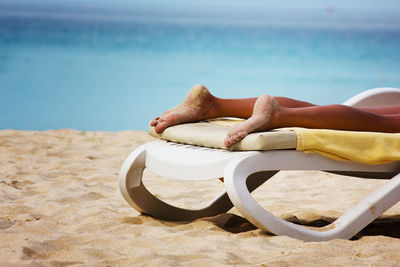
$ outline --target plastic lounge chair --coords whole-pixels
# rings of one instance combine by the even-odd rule
[[[349,239],[374,220],[393,205],[400,201],[400,161],[378,165],[370,165],[346,161],[336,161],[317,154],[290,150],[255,151],[234,152],[188,145],[179,144],[160,140],[143,145],[134,150],[124,162],[119,175],[119,184],[121,192],[126,201],[138,211],[160,219],[176,221],[187,221],[202,217],[212,216],[227,212],[234,205],[246,219],[258,227],[278,235],[284,235],[307,241],[322,241],[340,238]],[[255,189],[281,170],[319,170],[346,175],[368,178],[379,178],[390,179],[387,183],[369,195],[335,221],[328,225],[317,229],[312,229],[283,220],[274,216],[258,204],[250,194]],[[142,175],[145,168],[158,175],[170,178],[185,180],[206,180],[224,177],[225,190],[218,195],[204,208],[195,210],[176,207],[163,202],[148,191],[142,182]],[[343,104],[359,107],[393,105],[400,103],[400,90],[392,88],[378,88],[363,92],[348,100]]]

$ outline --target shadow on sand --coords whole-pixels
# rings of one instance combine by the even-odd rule
[[[357,240],[364,236],[376,236],[380,235],[395,238],[400,238],[400,214],[395,216],[386,217],[376,220],[370,224],[361,231],[355,236],[350,240]],[[252,224],[246,219],[240,216],[233,214],[229,213],[226,213],[215,216],[206,218],[198,219],[208,221],[221,228],[228,232],[235,233],[240,233],[250,231],[258,228]],[[286,218],[286,220],[300,225],[314,227],[322,227],[327,225],[337,219],[335,218],[325,218],[312,221],[302,221],[294,217]]]

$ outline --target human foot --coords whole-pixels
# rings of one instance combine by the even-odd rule
[[[243,122],[239,124],[233,126],[229,131],[224,141],[224,145],[226,149],[230,149],[233,144],[239,141],[252,132],[269,130],[272,128],[271,117],[278,105],[277,101],[271,96],[266,94],[259,97],[255,102],[252,116]]]
[[[190,91],[184,100],[181,104],[163,113],[160,117],[156,117],[155,119],[150,122],[150,126],[155,127],[155,132],[160,133],[167,127],[182,123],[191,122],[196,122],[202,120],[212,118],[210,117],[218,115],[214,113],[215,97],[211,94],[205,86],[201,85],[195,85]]]

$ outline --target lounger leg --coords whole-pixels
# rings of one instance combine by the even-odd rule
[[[335,221],[335,224],[340,226],[342,230],[340,234],[339,238],[349,239],[355,235],[391,207],[400,201],[400,174],[398,174],[375,191],[370,194]]]
[[[381,214],[400,200],[400,174],[390,180],[380,188],[371,194],[334,222],[327,226],[313,230],[313,229],[294,224],[276,217],[259,205],[251,195],[246,186],[246,180],[252,173],[261,171],[265,168],[268,169],[268,165],[283,169],[288,166],[298,164],[302,166],[308,165],[305,169],[314,170],[323,165],[325,161],[330,161],[323,158],[315,160],[317,166],[313,167],[313,164],[306,160],[313,155],[307,156],[301,155],[295,152],[287,153],[280,151],[267,154],[260,154],[247,157],[233,159],[225,169],[225,186],[230,197],[236,208],[251,222],[255,225],[260,228],[278,235],[285,235],[307,241],[320,241],[341,238],[347,239],[352,237]],[[286,163],[281,162],[284,157]],[[291,168],[295,169],[296,165]]]
[[[137,210],[144,213],[160,219],[176,221],[187,221],[196,219],[202,217],[214,216],[218,214],[226,212],[233,207],[233,205],[228,196],[225,190],[224,190],[218,195],[205,207],[201,209],[195,210],[179,208],[168,204],[159,199],[146,189],[142,181],[143,172],[145,168],[146,156],[146,145],[143,145],[131,153],[125,161],[121,169],[119,176],[119,184],[120,190],[123,196],[128,203]]]

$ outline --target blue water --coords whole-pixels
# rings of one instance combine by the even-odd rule
[[[267,93],[297,98],[319,104],[340,103],[358,92],[375,87],[400,87],[400,28],[312,27],[259,24],[244,24],[168,23],[150,19],[134,20],[97,19],[42,16],[0,15],[0,128],[40,130],[66,128],[114,131],[133,129],[146,130],[149,120],[168,108],[177,105],[183,98],[191,86],[198,83],[205,84],[216,96],[229,98],[250,97]]]

